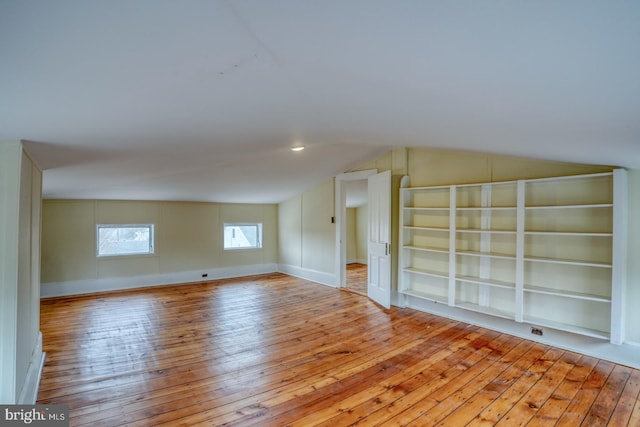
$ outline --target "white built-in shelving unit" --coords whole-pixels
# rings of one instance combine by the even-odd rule
[[[403,178],[400,202],[400,223],[399,292],[406,297],[416,298],[511,320],[609,340],[616,345],[624,341],[623,306],[626,236],[626,171],[619,169],[614,172],[502,182],[409,188],[409,177]]]

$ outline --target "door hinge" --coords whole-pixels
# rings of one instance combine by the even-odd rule
[[[385,255],[390,255],[390,247],[389,243],[385,243]]]

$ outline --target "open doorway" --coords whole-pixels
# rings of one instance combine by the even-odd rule
[[[348,181],[345,186],[346,198],[346,222],[346,275],[345,288],[358,293],[367,295],[367,283],[368,241],[367,237],[368,227],[368,184],[367,180]]]
[[[367,277],[367,296],[375,302],[385,308],[390,308],[391,298],[391,255],[390,251],[391,243],[391,171],[385,171],[378,174],[376,169],[343,174],[336,176],[335,195],[336,233],[336,262],[335,266],[336,278],[336,285],[340,287],[346,287],[347,242],[346,233],[346,198],[348,182],[367,179],[367,249],[366,253]]]
[[[336,179],[336,194],[337,244],[336,273],[338,286],[367,296],[367,272],[368,252],[367,243],[368,221],[368,177],[377,174],[376,170],[361,171],[341,174]]]

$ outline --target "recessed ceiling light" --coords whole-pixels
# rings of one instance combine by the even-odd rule
[[[290,151],[294,151],[296,152],[304,150],[306,148],[303,146],[296,146],[289,148],[292,150]]]

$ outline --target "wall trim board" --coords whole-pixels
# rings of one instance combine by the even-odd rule
[[[286,264],[278,264],[278,272],[307,280],[332,287],[338,287],[335,275],[333,274],[305,268]]]
[[[42,350],[42,333],[38,331],[38,336],[35,343],[25,381],[20,392],[17,404],[28,405],[36,404],[39,386],[46,355]]]
[[[0,403],[14,404],[16,397],[16,345],[17,311],[18,253],[19,231],[18,227],[20,190],[18,177],[20,173],[20,162],[15,160],[19,158],[20,144],[12,141],[11,143],[0,143],[0,150],[0,312],[0,379]]]
[[[203,269],[170,273],[124,277],[106,278],[72,281],[43,283],[41,287],[41,298],[75,295],[149,287],[193,283],[206,281],[273,273],[278,271],[278,265],[274,263],[237,266],[231,267]],[[207,273],[207,277],[201,276]]]
[[[635,368],[640,370],[640,353],[637,348],[638,343],[625,343],[618,345],[611,344],[609,341],[580,335],[553,329],[548,327],[541,327],[545,336],[536,336],[531,333],[531,327],[538,327],[538,325],[527,323],[520,323],[475,312],[417,298],[406,296],[406,307],[430,313],[439,316],[504,333],[590,356]]]
[[[365,259],[348,259],[346,262],[346,264],[354,264],[354,263],[367,265],[367,262],[369,262]]]

